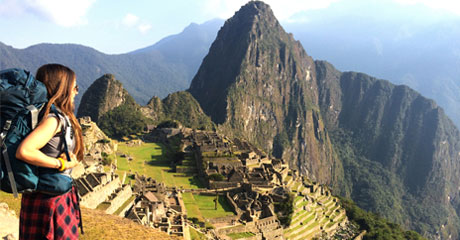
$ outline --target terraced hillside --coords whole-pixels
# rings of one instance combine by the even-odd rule
[[[292,176],[288,176],[284,181],[295,196],[293,205],[294,211],[291,223],[284,231],[285,238],[294,240],[301,239],[311,239],[315,237],[324,236],[330,237],[336,235],[344,236],[354,231],[347,218],[345,210],[341,207],[337,198],[331,195],[330,191],[325,187],[309,181],[303,181],[300,179],[295,179]]]

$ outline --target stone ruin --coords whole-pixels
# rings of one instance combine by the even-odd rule
[[[208,186],[208,188],[213,189],[239,187],[243,182],[251,183],[260,187],[270,188],[276,185],[282,185],[282,181],[287,175],[289,169],[282,159],[269,159],[266,154],[246,142],[236,139],[233,142],[213,132],[194,131],[182,142],[190,144],[186,147],[193,145],[198,172],[200,176]],[[213,175],[223,176],[223,180],[217,180],[213,178]]]
[[[186,213],[185,206],[182,199],[181,193],[175,189],[169,190],[165,187],[164,183],[160,183],[150,177],[140,176],[136,174],[135,177],[136,181],[134,189],[137,196],[134,205],[127,214],[126,217],[140,224],[152,227],[157,228],[171,235],[180,236],[184,236],[185,226],[185,219]]]
[[[113,141],[103,132],[99,128],[96,123],[92,122],[90,117],[86,116],[78,119],[80,124],[82,128],[82,132],[84,140],[85,148],[85,156],[91,156],[96,159],[101,159],[101,153],[103,152],[109,154],[114,153],[117,149],[117,144]]]
[[[99,172],[95,172],[91,173],[86,173],[80,177],[74,180],[77,187],[81,206],[92,209],[95,209],[102,205],[105,206],[101,209],[108,214],[114,214],[132,195],[132,190],[130,186],[126,184],[122,184],[118,176],[110,173]],[[118,215],[123,216],[127,209],[122,209]]]

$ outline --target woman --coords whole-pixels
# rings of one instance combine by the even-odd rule
[[[44,116],[40,123],[21,143],[16,153],[16,157],[30,164],[41,167],[58,169],[62,171],[71,171],[83,157],[84,146],[83,145],[81,128],[74,114],[74,99],[78,91],[75,73],[67,67],[57,64],[48,64],[39,68],[36,75],[36,79],[42,82],[46,87],[49,101],[46,106]],[[61,195],[53,196],[38,192],[30,193],[24,193],[22,196],[20,216],[20,239],[78,239],[78,228],[81,217],[78,210],[78,204],[75,187],[69,192]],[[67,161],[66,153],[63,153],[62,146],[64,128],[70,122],[72,130],[71,142],[67,142],[71,161]],[[62,114],[58,115],[50,112],[52,103]]]

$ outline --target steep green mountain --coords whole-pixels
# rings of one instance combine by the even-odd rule
[[[120,139],[126,136],[142,132],[146,125],[152,123],[152,121],[143,115],[139,105],[135,101],[131,95],[124,88],[122,83],[116,79],[114,75],[110,74],[106,74],[94,81],[83,95],[81,102],[79,106],[77,115],[80,117],[88,116],[111,138]]]
[[[255,1],[244,6],[222,27],[192,82],[189,91],[197,100],[203,109],[226,135],[242,138],[250,141],[276,157],[281,157],[289,161],[291,167],[312,178],[328,184],[343,174],[334,172],[342,168],[333,161],[332,147],[319,110],[314,61],[305,52],[299,42],[295,41],[292,36],[286,33],[277,21],[268,5]]]
[[[317,80],[320,87],[320,106],[333,142],[345,168],[345,182],[339,189],[342,194],[350,196],[361,206],[404,224],[430,237],[434,237],[433,233],[440,232],[445,240],[450,233],[456,239],[459,235],[460,223],[458,215],[460,208],[459,202],[460,170],[460,133],[451,120],[447,118],[442,109],[431,100],[425,98],[405,85],[396,86],[384,80],[379,80],[361,73],[348,72],[342,73],[326,62],[316,61]]]
[[[142,111],[145,116],[153,120],[157,124],[163,121],[170,120],[175,120],[180,122],[186,127],[210,130],[214,128],[214,125],[210,118],[204,113],[196,99],[189,93],[185,91],[180,91],[168,95],[165,99],[161,100],[157,97],[153,97],[146,106],[142,107]]]
[[[116,79],[114,75],[110,74],[105,74],[92,83],[92,84],[85,92],[82,97],[82,99],[78,109],[77,115],[80,117],[86,116],[90,116],[92,120],[97,123],[102,115],[111,110],[123,104],[136,105],[136,103],[129,93],[124,89],[122,83]]]
[[[416,230],[428,238],[457,239],[459,235],[460,185],[460,132],[437,105],[406,86],[398,86],[360,73],[336,71],[332,65],[322,62],[315,62],[307,55],[302,46],[283,30],[267,5],[258,1],[252,1],[243,7],[222,27],[192,82],[188,90],[197,100],[203,109],[217,125],[218,130],[228,135],[246,139],[273,155],[287,160],[292,168],[311,178],[332,186],[337,193],[351,197],[363,208],[374,211],[408,228]]]
[[[157,124],[163,121],[170,120],[177,120],[187,127],[205,129],[211,130],[215,127],[210,118],[206,116],[198,103],[190,93],[182,91],[170,94],[163,100],[157,97],[152,97],[148,104],[142,107],[138,104],[124,88],[122,83],[116,79],[114,75],[106,74],[94,81],[83,95],[77,114],[79,117],[90,116],[92,120],[98,124],[101,128],[109,137],[119,139],[125,136],[141,132],[148,124]]]

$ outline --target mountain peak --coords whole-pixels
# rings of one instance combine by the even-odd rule
[[[92,120],[97,123],[99,119],[103,114],[112,109],[124,103],[127,103],[131,105],[135,105],[136,104],[134,100],[124,88],[121,82],[117,80],[113,74],[105,74],[93,82],[93,83],[87,90],[83,95],[81,102],[79,106],[77,115],[81,117],[86,116],[90,116]]]
[[[204,111],[217,123],[225,123],[227,102],[222,96],[227,95],[230,87],[241,82],[249,83],[256,80],[267,81],[288,81],[293,80],[297,77],[308,78],[306,71],[312,68],[313,62],[306,54],[301,45],[293,39],[292,35],[287,34],[281,26],[268,5],[260,1],[252,1],[241,7],[230,19],[229,18],[219,32],[200,68],[192,81],[189,91],[200,103]],[[245,70],[250,75],[257,72],[257,78],[251,79],[242,74]],[[262,70],[268,75],[273,72],[273,77],[265,77],[258,73]]]
[[[247,17],[260,16],[267,17],[270,19],[274,19],[275,17],[269,5],[261,1],[251,1],[246,4],[242,6],[238,12],[236,13],[234,17]]]
[[[291,166],[300,166],[298,170],[311,176],[324,184],[331,181],[331,172],[324,169],[332,169],[332,161],[329,143],[317,105],[318,101],[315,68],[313,60],[306,53],[302,46],[284,31],[268,5],[259,1],[252,1],[245,5],[232,17],[225,22],[192,82],[189,91],[200,104],[202,108],[220,128],[221,131],[230,136],[246,139],[278,158],[289,159]],[[292,143],[291,147],[286,143]]]
[[[240,27],[241,33],[251,32],[256,33],[269,33],[266,31],[271,29],[276,30],[280,30],[281,26],[275,16],[269,5],[268,5],[261,1],[250,1],[245,5],[241,7],[239,11],[236,12],[234,16],[227,20],[226,24],[230,28],[236,25]]]

